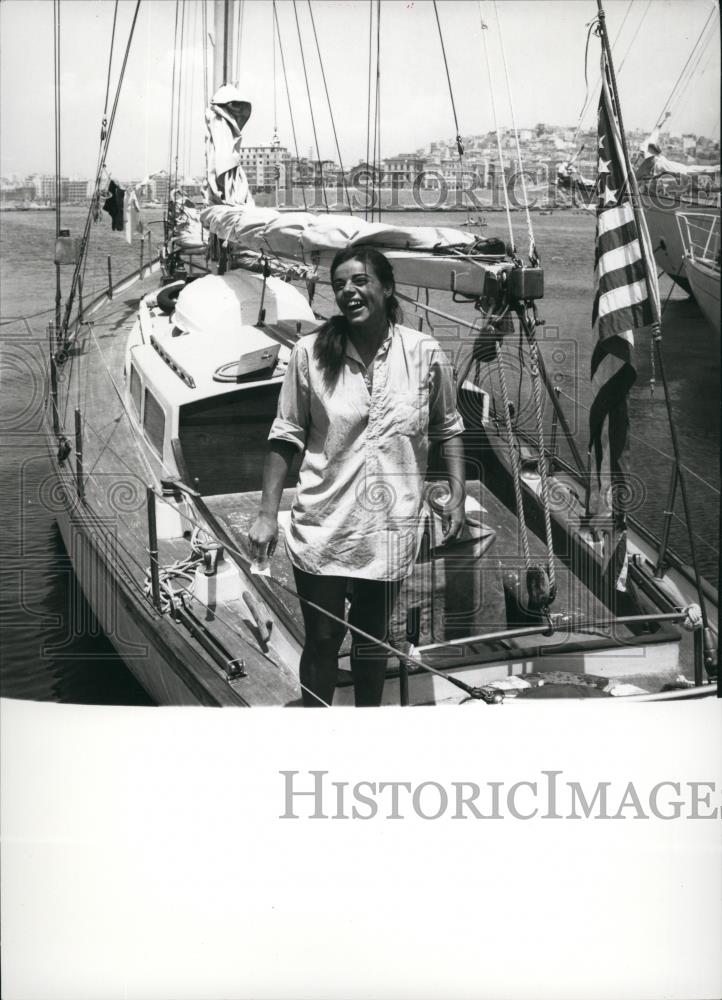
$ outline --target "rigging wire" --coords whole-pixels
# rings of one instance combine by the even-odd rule
[[[75,266],[71,284],[71,289],[66,304],[62,328],[66,332],[69,321],[80,272],[84,262],[93,215],[93,211],[97,201],[102,173],[106,168],[106,158],[111,138],[133,37],[140,7],[140,0],[136,0],[136,4],[125,50],[105,139],[101,141],[93,193],[86,218],[84,231],[81,241],[81,249],[78,261]]]
[[[318,160],[319,171],[321,188],[326,211],[328,214],[329,210],[324,181],[323,167],[317,133],[310,88],[308,77],[298,14],[296,0],[293,0],[293,7],[296,24],[304,76],[308,98],[312,127]]]
[[[510,241],[511,256],[516,257],[516,249],[508,193],[506,185],[505,168],[496,108],[495,94],[486,34],[488,27],[484,20],[481,0],[478,2],[481,27],[481,31],[488,76],[490,98],[499,159],[499,166],[501,174],[501,184],[503,192],[506,215]],[[496,172],[494,182],[497,183]]]
[[[280,142],[278,128],[277,83],[276,36],[276,25],[272,17],[271,24],[272,74],[273,102],[273,131],[271,143],[273,151],[274,173],[274,208],[279,209],[280,163]]]
[[[699,70],[699,67],[706,54],[712,40],[717,38],[717,33],[712,25],[712,30],[708,32],[707,36],[700,48],[698,55],[694,64],[690,67],[673,100],[670,104],[670,109],[666,113],[666,119],[672,116],[672,108],[677,109],[684,98],[690,85],[695,78],[701,79],[709,63],[711,56],[715,54],[717,50],[717,46],[712,46],[710,56],[705,62],[703,70]]]
[[[184,178],[190,177],[191,151],[191,142],[193,131],[192,124],[195,117],[195,111],[193,103],[195,84],[196,56],[195,58],[197,34],[198,10],[198,3],[194,3],[193,8],[193,16],[190,36],[191,40],[189,47],[191,51],[190,60],[191,65],[190,74],[190,83],[185,100],[185,117],[183,129],[185,153],[182,162]]]
[[[369,184],[369,162],[370,152],[371,106],[372,64],[373,12],[373,0],[369,0],[369,30],[368,53],[368,75],[367,98],[366,143],[366,175],[365,179],[366,197],[366,201],[364,209],[364,218],[368,221],[368,216],[369,200],[368,196]],[[372,173],[371,179],[373,186],[373,190],[375,193],[375,179]]]
[[[277,90],[277,75],[276,52],[276,39],[277,35],[275,22],[273,19],[271,24],[272,32],[272,72],[273,94],[273,130],[274,136],[278,136]]]
[[[376,63],[374,121],[373,153],[374,199],[371,209],[371,221],[373,222],[377,190],[378,192],[378,221],[381,221],[382,176],[381,171],[381,141],[380,118],[380,95],[381,81],[380,58],[380,41],[381,13],[380,0],[376,1]]]
[[[456,139],[457,149],[460,161],[463,161],[464,150],[459,127],[458,120],[449,69],[440,22],[436,0],[433,0],[433,5],[437,26],[447,80],[454,121],[456,132]]]
[[[291,94],[288,82],[285,59],[280,31],[280,26],[278,20],[276,0],[273,0],[273,11],[278,41],[279,52],[281,60],[289,112],[297,166],[300,171],[300,157],[294,118],[291,100]],[[301,192],[305,211],[308,210],[304,185],[301,182]]]
[[[715,13],[716,8],[713,7],[710,12],[700,33],[674,85],[670,94],[656,119],[655,123],[661,123],[663,116],[670,106],[673,97],[706,31]]]
[[[234,81],[238,82],[240,78],[241,56],[242,26],[245,5],[244,0],[236,0],[237,6],[237,18],[236,41],[233,64],[234,68]]]
[[[331,103],[315,24],[312,7],[311,0],[307,0],[310,17],[325,91],[336,149],[338,155],[343,187],[350,212],[353,216],[353,209],[346,182],[346,176]]]
[[[494,0],[494,8],[500,43],[500,50],[505,74],[508,98],[517,152],[517,158],[524,202],[529,240],[529,261],[532,266],[537,266],[539,262],[535,241],[532,221],[527,193],[524,168],[516,120],[510,80],[501,24],[496,0]]]
[[[634,44],[644,21],[651,5],[652,0],[648,0],[644,10],[630,42],[620,63],[617,73],[620,75],[626,59]]]
[[[168,180],[169,192],[170,192],[172,172],[173,154],[173,132],[175,116],[176,74],[176,66],[178,50],[178,34],[179,22],[180,0],[175,0],[175,13],[174,34],[171,94],[170,135],[169,134]]]
[[[184,85],[183,67],[184,57],[185,27],[186,0],[182,0],[181,17],[180,41],[179,77],[176,128],[175,159],[174,180],[173,178],[172,190],[178,187],[178,165],[180,149],[180,128],[182,112],[181,108]]]
[[[108,71],[105,97],[103,115],[103,122],[102,129],[105,129],[107,121],[107,111],[110,88],[111,72],[113,57],[114,45],[118,8],[118,0],[115,0],[113,20],[110,47],[110,53],[108,63]]]
[[[202,15],[202,26],[203,40],[202,49],[203,71],[203,88],[204,110],[208,105],[208,46],[209,42],[206,0],[200,0]]]

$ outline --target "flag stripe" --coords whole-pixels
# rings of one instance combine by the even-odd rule
[[[627,202],[622,205],[604,210],[599,213],[597,223],[597,235],[598,237],[608,232],[634,221],[634,213],[631,205]]]
[[[598,331],[603,326],[603,332],[597,332],[602,344],[606,346],[610,342],[625,335],[650,324],[652,316],[648,300],[606,314],[596,326]]]
[[[597,240],[594,266],[597,270],[600,261],[606,253],[631,244],[635,242],[639,245],[635,223],[632,221],[626,225],[605,234]]]
[[[600,250],[602,250],[597,263],[597,272],[600,277],[641,260],[642,255],[638,239],[633,242],[607,249],[603,249],[600,240]]]
[[[638,304],[646,300],[647,296],[646,282],[643,278],[629,283],[629,268],[625,273],[615,272],[611,275],[607,275],[608,282],[599,284],[599,294],[598,315],[601,320],[609,314]],[[605,285],[611,285],[610,289],[604,292]]]
[[[592,322],[600,340],[618,335],[628,328],[647,326],[653,319],[646,292],[646,281],[642,280],[630,285],[624,284],[603,293],[600,288],[595,297],[592,314]]]
[[[640,283],[644,286],[644,295],[647,296],[647,288],[644,262],[641,258],[632,261],[627,266],[612,270],[600,276],[598,271],[594,273],[597,286],[597,295],[602,296],[615,290]],[[637,301],[636,294],[630,293],[630,300]],[[639,249],[637,244],[637,253]]]

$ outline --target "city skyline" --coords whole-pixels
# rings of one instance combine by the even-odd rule
[[[588,129],[577,132],[573,126],[541,123],[535,125],[518,127],[522,151],[534,157],[528,161],[531,167],[543,162],[550,166],[554,160],[563,161],[571,151],[587,145],[594,132]],[[384,170],[391,161],[416,158],[435,162],[439,157],[441,148],[445,147],[449,158],[457,159],[455,140],[448,138],[435,138],[428,141],[419,149],[407,152],[398,151],[382,159]],[[683,156],[683,150],[693,156],[699,145],[718,156],[719,141],[706,136],[695,136],[691,133],[678,134],[672,131],[660,134],[668,150]],[[498,162],[497,149],[489,133],[463,137],[468,146],[464,161],[471,167],[478,162],[480,145],[488,143],[488,155],[485,147],[483,159],[490,163]],[[6,186],[10,183],[21,185],[44,182],[54,184],[54,174],[48,171],[36,170],[24,175],[1,176],[0,181]],[[319,164],[312,155],[297,160],[285,146],[278,147],[279,158],[285,163]],[[86,175],[61,175],[62,183],[91,184],[92,178]],[[530,143],[544,142],[555,145],[555,151],[530,154]],[[275,147],[265,145],[255,147],[243,146],[242,151],[247,154],[254,151],[270,153]],[[634,146],[646,134],[638,130],[629,130],[630,145]],[[140,183],[144,179],[136,174],[118,179],[131,183]],[[202,172],[196,176],[179,175],[183,182],[202,179]],[[168,172],[162,167],[149,173],[148,177],[156,177]],[[346,165],[346,174],[351,173],[365,162]],[[696,139],[695,146],[686,151],[684,139]],[[339,164],[332,160],[326,160],[332,170],[340,170]],[[513,129],[506,128],[501,130],[503,137],[513,136]],[[591,164],[589,155],[582,155],[578,162]],[[543,127],[545,131],[544,136],[529,137]],[[564,138],[575,132],[576,145]]]
[[[585,26],[597,11],[593,0],[540,3],[504,0],[498,6],[518,122],[527,127],[553,118],[576,124],[585,96],[584,65]],[[430,134],[453,136],[455,125],[431,3],[389,2],[382,5],[381,59],[382,151],[415,152]],[[24,174],[53,165],[52,6],[48,0],[6,0],[0,7],[2,27],[2,116],[0,122],[0,175]],[[653,0],[650,16],[642,23],[644,4],[606,3],[610,36],[618,34],[617,53],[620,86],[627,128],[650,130],[713,7],[710,0]],[[142,4],[108,158],[112,174],[142,176],[168,163],[175,4]],[[62,173],[72,176],[93,171],[106,88],[113,4],[61,0],[61,61]],[[352,164],[366,159],[366,111],[368,63],[368,3],[338,1],[321,5],[316,20],[343,158]],[[273,44],[268,4],[246,0],[237,74],[241,88],[255,107],[244,134],[245,145],[269,145],[276,125],[282,143],[294,147],[278,46]],[[444,0],[439,6],[460,133],[479,134],[493,128],[478,9],[475,4]],[[180,172],[194,175],[202,170],[203,150],[202,62],[190,43],[200,27],[200,5],[189,4],[183,60],[174,67],[183,81],[182,102],[191,104],[178,129]],[[678,133],[718,135],[719,44],[714,30],[669,126]],[[314,143],[291,4],[279,3],[279,21],[300,153]],[[495,6],[482,4],[489,27],[490,60],[500,124],[511,124],[496,36]],[[111,103],[134,4],[120,0],[110,92]],[[326,104],[321,98],[315,108],[321,158],[338,159]],[[301,29],[312,92],[324,94],[306,10],[301,13]],[[587,69],[589,91],[583,127],[594,125],[596,103],[597,53],[592,39]],[[32,78],[21,100],[13,99],[13,81]],[[536,42],[532,64],[526,49],[532,36]],[[664,78],[649,68],[665,65]]]

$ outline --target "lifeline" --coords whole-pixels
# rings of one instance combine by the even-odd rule
[[[563,780],[561,770],[540,770],[536,779],[509,783],[502,781],[455,781],[443,783],[431,780],[415,783],[408,781],[360,781],[353,783],[328,778],[329,772],[324,770],[281,770],[284,807],[279,819],[398,820],[417,817],[424,820],[451,819],[523,820],[540,819],[635,819],[639,820],[716,819],[722,817],[722,809],[717,805],[721,793],[715,781],[661,781],[647,787],[638,787],[632,780],[625,784],[608,781],[584,782]]]

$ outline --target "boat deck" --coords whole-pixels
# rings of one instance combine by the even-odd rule
[[[149,274],[89,315],[60,370],[60,430],[74,446],[74,410],[81,412],[85,503],[75,505],[75,514],[84,522],[86,541],[91,523],[93,544],[103,549],[132,608],[130,618],[145,628],[144,636],[158,635],[165,650],[173,649],[178,668],[196,692],[166,690],[150,664],[133,666],[133,652],[124,653],[136,675],[159,701],[267,705],[298,704],[300,693],[297,672],[303,626],[290,563],[283,543],[278,546],[272,562],[272,581],[247,574],[247,533],[261,500],[257,491],[207,493],[191,515],[187,530],[208,517],[227,547],[239,551],[242,588],[261,595],[278,615],[268,644],[263,642],[246,603],[237,597],[207,608],[194,598],[188,604],[204,628],[234,657],[245,659],[247,676],[229,681],[217,659],[207,657],[185,628],[153,610],[147,595],[148,541],[146,486],[179,470],[166,468],[150,451],[124,400],[124,362],[127,337],[135,321],[140,297],[158,288],[158,276]],[[509,627],[502,577],[507,571],[517,571],[523,584],[525,572],[519,541],[516,516],[488,486],[475,479],[467,484],[476,526],[472,539],[422,555],[404,586],[389,638],[396,647],[412,642],[432,667],[466,676],[471,684],[541,668],[594,672],[589,663],[628,675],[645,673],[645,663],[634,669],[634,656],[645,655],[653,645],[662,669],[676,667],[676,647],[667,630],[636,637],[624,631],[621,663],[615,664],[617,650],[610,651],[608,634],[558,633],[488,641],[482,637]],[[607,618],[606,608],[559,557],[555,559],[557,591],[551,614],[592,619]],[[169,537],[159,542],[159,564],[164,569],[187,559],[191,551],[187,537]],[[546,564],[546,550],[542,541],[530,531],[531,563]],[[66,492],[72,491],[77,456],[73,453],[62,468]],[[348,637],[341,658],[341,687],[349,688]],[[294,489],[284,490],[280,523],[288,522]],[[107,586],[107,581],[84,581],[84,589]],[[413,700],[444,700],[437,691]],[[391,684],[389,698],[398,702],[398,684]],[[94,608],[106,599],[99,593],[89,599]],[[390,662],[390,677],[397,676],[395,661]],[[428,679],[416,676],[419,690]]]

